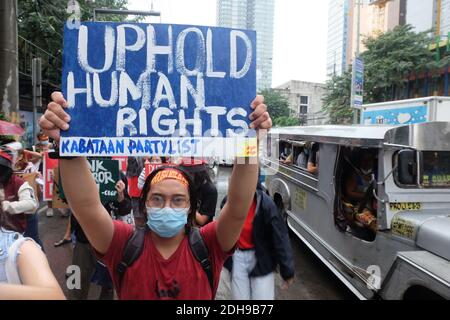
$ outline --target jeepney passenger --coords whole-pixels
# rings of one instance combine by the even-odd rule
[[[367,150],[361,150],[358,156],[358,168],[355,168],[346,181],[345,186],[345,200],[347,208],[352,211],[353,217],[349,219],[363,227],[367,228],[376,233],[377,229],[376,212],[376,204],[372,196],[367,194],[367,192],[375,180],[375,160],[374,162],[375,157],[373,153]]]
[[[292,156],[292,151],[290,147],[289,148],[289,144],[285,143],[281,153],[280,156],[279,160],[284,163],[284,161],[286,161],[291,154]]]
[[[312,142],[311,147],[308,158],[307,171],[312,174],[318,174],[319,166],[319,145],[320,144]]]
[[[298,155],[297,162],[297,166],[303,169],[307,169],[307,165],[309,156],[309,152],[304,146],[301,150],[300,154]]]
[[[369,152],[360,151],[358,164],[359,172],[353,170],[346,183],[346,195],[347,199],[353,204],[357,204],[364,199],[367,190],[370,186],[374,178],[374,159],[373,155]]]

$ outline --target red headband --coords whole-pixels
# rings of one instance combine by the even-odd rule
[[[187,187],[189,187],[189,183],[180,171],[172,168],[168,168],[158,172],[154,177],[151,182],[151,186],[152,186],[163,181],[168,179],[172,179],[176,180],[180,182]]]

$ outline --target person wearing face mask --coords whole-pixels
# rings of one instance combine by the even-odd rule
[[[280,155],[280,159],[281,161],[285,161],[291,153],[289,148],[288,145],[286,145]]]
[[[13,157],[10,151],[5,149],[6,150],[0,150],[0,199],[2,207],[4,213],[10,215],[11,221],[14,226],[14,230],[22,234],[27,230],[27,221],[26,214],[34,214],[38,208],[38,204],[33,187],[29,183],[14,175],[13,174]]]
[[[351,175],[350,175],[346,184],[346,194],[349,201],[356,204],[363,200],[367,190],[373,182],[374,178],[373,172],[374,164],[374,156],[369,152],[360,152],[359,157],[359,165],[358,170],[354,170]]]
[[[345,195],[345,200],[347,204],[347,207],[351,208],[352,214],[351,220],[369,229],[375,233],[377,229],[376,212],[376,203],[370,199],[367,194],[370,187],[373,186],[375,179],[374,169],[375,163],[375,155],[371,152],[367,150],[361,150],[358,155],[358,167],[354,169],[352,173],[348,178],[346,182]]]
[[[147,178],[140,198],[139,209],[146,221],[144,232],[134,232],[133,227],[122,222],[113,220],[101,204],[94,178],[91,174],[87,160],[81,157],[72,159],[60,158],[60,172],[66,197],[77,219],[95,251],[107,267],[112,277],[119,299],[162,300],[176,299],[185,300],[205,300],[214,299],[224,262],[233,253],[255,194],[258,175],[258,165],[254,159],[239,159],[232,172],[228,194],[228,202],[221,211],[218,219],[199,229],[197,241],[191,242],[190,236],[197,209],[197,197],[191,177],[180,168],[165,167],[155,170]],[[61,93],[52,93],[52,101],[40,122],[41,128],[55,139],[59,140],[61,129],[66,130],[70,127],[68,114],[63,110],[67,103]],[[271,129],[272,123],[262,96],[258,96],[252,103],[251,127],[257,129]],[[131,264],[124,263],[124,257],[129,251],[125,250],[129,243],[133,243],[135,235],[142,236],[141,252],[131,252],[137,257]],[[208,270],[199,262],[198,255],[199,251],[193,249],[200,241],[205,245],[207,256],[203,262],[208,262]]]
[[[308,149],[306,144],[305,144],[302,149],[297,159],[297,166],[303,169],[307,169],[307,165],[309,156],[309,149]]]

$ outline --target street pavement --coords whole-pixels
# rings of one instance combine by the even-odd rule
[[[290,234],[294,255],[296,272],[294,284],[287,290],[281,290],[282,280],[278,273],[276,276],[276,300],[340,300],[357,299],[312,252],[292,233]],[[72,248],[71,244],[56,248],[52,245],[61,239],[65,232],[69,219],[61,216],[55,209],[55,215],[49,218],[45,216],[45,210],[41,210],[39,220],[40,235],[51,267],[58,281],[66,294],[68,293],[65,276],[67,267],[71,265],[72,253]],[[217,208],[225,195],[226,195],[231,168],[224,167],[220,167],[216,182],[219,196]],[[226,300],[231,299],[230,278],[228,271],[225,268],[222,273],[221,280],[216,299],[221,300]],[[99,295],[99,286],[92,284],[88,299],[96,299]],[[44,203],[40,205],[43,207]]]

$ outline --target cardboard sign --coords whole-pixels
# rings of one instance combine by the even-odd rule
[[[71,118],[70,129],[62,134],[60,151],[63,156],[196,156],[256,156],[249,146],[256,145],[255,131],[249,130],[251,103],[256,95],[256,32],[210,27],[156,24],[112,23],[90,22],[81,24],[79,29],[64,29],[63,93],[68,102]]]
[[[58,165],[58,160],[56,159],[50,159],[49,154],[50,153],[46,152],[45,151],[44,156],[43,170],[44,176],[44,190],[43,201],[52,201],[53,197],[53,173],[54,175],[53,169],[54,169],[59,166]]]
[[[59,169],[58,167],[53,170],[54,184],[54,189],[52,203],[52,207],[58,209],[68,209],[69,207],[64,195],[61,181],[59,173]]]
[[[89,159],[90,168],[96,182],[99,192],[102,203],[106,203],[117,200],[117,191],[115,188],[116,183],[120,180],[119,166],[119,162],[115,160]]]
[[[167,166],[167,164],[154,164],[147,161],[145,164],[145,178],[147,178],[153,171],[162,166]]]
[[[124,156],[115,156],[111,159],[119,161],[119,166],[121,171],[125,173],[127,170],[127,161],[128,157]]]

